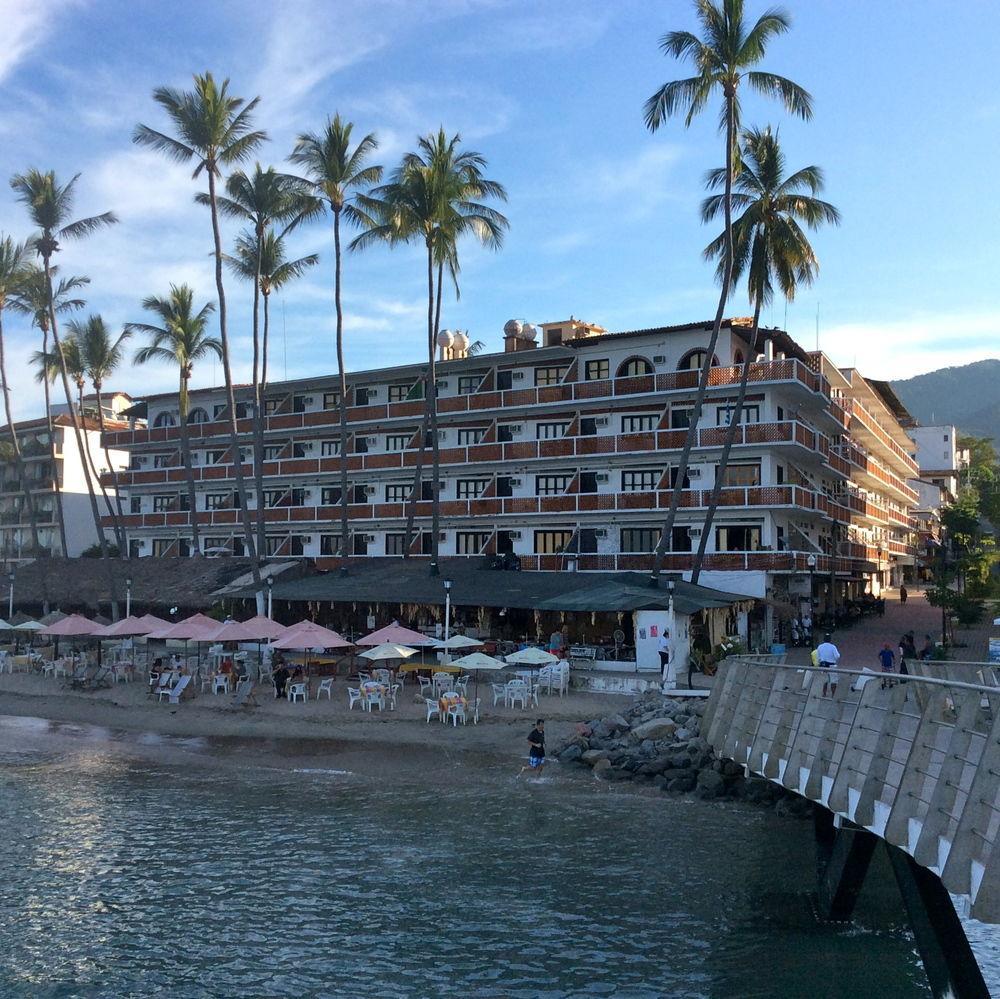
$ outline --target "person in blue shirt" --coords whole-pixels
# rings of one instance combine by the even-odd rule
[[[886,642],[878,655],[883,674],[891,674],[895,672],[895,655],[890,644]],[[887,680],[884,675],[881,686],[884,690],[888,683],[891,687],[891,681]]]

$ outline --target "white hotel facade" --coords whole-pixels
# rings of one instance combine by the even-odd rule
[[[648,570],[672,491],[711,324],[701,323],[616,333],[572,319],[534,327],[512,321],[505,326],[503,351],[466,356],[466,337],[447,337],[438,368],[442,557],[512,553],[525,569],[593,571]],[[823,355],[806,352],[781,330],[763,330],[764,352],[754,366],[701,579],[702,584],[761,597],[793,595],[811,586],[822,604],[833,581],[836,597],[889,584],[912,554],[913,447],[902,426],[903,412],[888,387],[838,369]],[[402,556],[406,511],[420,444],[425,363],[348,374],[349,432],[340,442],[337,382],[335,374],[267,386],[264,471],[269,556],[311,556],[321,568],[338,564],[340,448],[349,453],[351,552],[360,557]],[[129,453],[129,469],[121,475],[131,552],[138,556],[190,555],[190,521],[177,427],[177,396],[149,396],[135,413],[148,424],[107,435],[111,447]],[[726,320],[713,362],[709,391],[664,570],[689,572],[748,345],[749,321]],[[202,548],[206,553],[243,553],[223,388],[193,391],[189,421]],[[423,497],[414,504],[417,530],[409,555],[429,553],[429,447],[425,454]],[[238,402],[244,473],[252,487],[251,423],[246,402]]]

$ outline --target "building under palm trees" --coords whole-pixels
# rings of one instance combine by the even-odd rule
[[[527,569],[595,571],[649,570],[670,494],[712,322],[615,333],[571,318],[537,327],[512,320],[504,327],[503,351],[467,355],[467,336],[442,333],[438,374],[442,476],[439,544],[443,556],[505,556]],[[811,586],[821,606],[887,583],[910,553],[912,464],[899,405],[883,385],[835,368],[825,356],[806,351],[781,330],[764,329],[759,360],[754,363],[700,580],[707,586],[792,603]],[[334,567],[339,553],[340,448],[349,455],[349,550],[358,557],[430,556],[433,495],[428,481],[414,507],[416,531],[408,543],[404,523],[421,443],[425,363],[348,374],[348,434],[341,440],[336,375],[269,384],[266,395],[264,466],[268,556],[313,556],[321,567]],[[128,497],[127,526],[133,555],[186,553],[189,520],[179,456],[176,393],[147,397],[148,429],[113,433],[109,443],[131,454],[130,470],[119,477]],[[669,572],[690,572],[748,344],[749,320],[729,319],[718,342],[707,398],[664,568]],[[223,389],[192,391],[189,424],[203,551],[243,554]],[[249,395],[237,403],[245,475],[253,463]]]
[[[53,405],[53,423],[56,440],[54,464],[50,447],[48,426],[45,418],[14,423],[38,521],[39,543],[45,555],[61,555],[55,488],[60,490],[66,526],[67,555],[74,558],[98,543],[83,466],[83,459],[65,405]],[[30,509],[12,455],[3,450],[0,454],[0,557],[8,570],[34,557],[31,545]],[[97,399],[84,397],[85,412],[80,421],[91,469],[102,475],[107,471],[107,459],[101,445],[100,424],[93,409]],[[124,393],[114,393],[104,398],[105,426],[115,432],[127,430],[131,425],[120,414],[132,402]],[[128,467],[129,457],[127,450],[114,448],[107,453],[118,470]],[[113,541],[110,513],[100,494],[98,500],[102,517],[106,518],[106,536]],[[10,435],[6,425],[0,429],[1,440],[7,441]]]

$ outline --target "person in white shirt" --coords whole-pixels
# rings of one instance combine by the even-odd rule
[[[829,678],[824,681],[823,696],[827,696],[829,688],[830,696],[835,696],[837,687],[837,673],[832,670],[840,661],[840,653],[838,648],[831,640],[831,636],[828,632],[824,636],[824,640],[817,648],[817,657],[820,666],[831,670]]]
[[[670,636],[669,629],[664,627],[658,641],[658,651],[661,665],[662,677],[662,689],[665,694],[668,689],[668,684],[670,680],[670,668],[673,662],[674,656],[674,646]]]

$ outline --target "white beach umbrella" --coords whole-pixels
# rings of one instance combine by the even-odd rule
[[[506,665],[503,661],[479,652],[475,652],[454,660],[449,665],[458,667],[469,672],[488,671],[499,671],[505,669]]]
[[[542,649],[535,647],[529,647],[505,656],[505,661],[509,664],[524,665],[534,667],[551,664],[560,661],[559,657]]]
[[[15,625],[15,630],[28,631],[41,631],[46,627],[39,622],[32,620],[30,621],[26,621],[16,626]]]
[[[5,630],[13,630],[13,626],[0,618],[0,631]]]
[[[374,662],[387,660],[406,659],[415,654],[417,650],[410,647],[393,643],[385,643],[358,654],[362,657]]]
[[[473,648],[479,648],[484,645],[484,641],[473,639],[465,635],[458,634],[450,636],[447,640],[439,639],[435,639],[432,646],[436,649],[445,650],[451,650]]]

